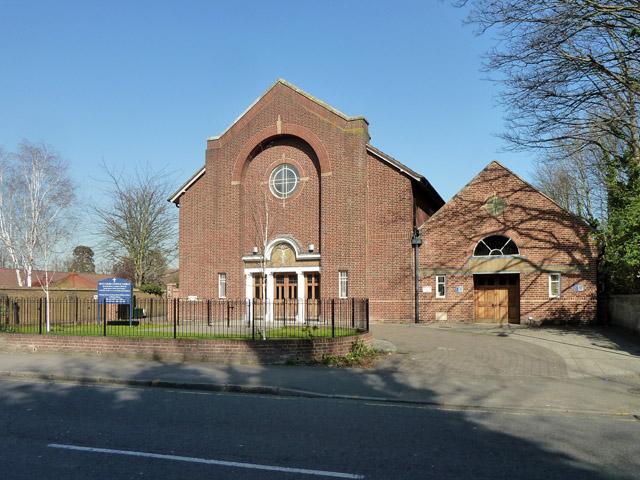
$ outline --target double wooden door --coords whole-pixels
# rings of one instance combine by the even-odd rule
[[[475,321],[486,323],[519,323],[519,279],[517,274],[504,274],[502,275],[477,275],[474,279],[474,291]]]
[[[305,295],[304,306],[306,319],[318,319],[321,313],[320,290],[320,274],[317,272],[305,273],[305,280],[304,285],[298,285],[298,277],[296,273],[274,273],[273,293],[272,300],[265,302],[264,298],[266,291],[263,275],[254,274],[254,286],[253,299],[256,311],[256,318],[261,318],[272,303],[274,319],[287,322],[296,320],[300,310],[303,306],[298,299],[298,288],[303,288]],[[267,298],[271,297],[267,293]]]
[[[293,273],[278,273],[274,275],[274,302],[273,304],[275,320],[288,321],[295,321],[298,314],[298,289],[297,274]]]

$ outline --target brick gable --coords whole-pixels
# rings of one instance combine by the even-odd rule
[[[448,299],[435,299],[435,294],[423,295],[427,318],[435,319],[435,312],[454,311],[454,315],[465,321],[473,321],[473,275],[492,272],[499,273],[512,272],[520,274],[521,318],[530,320],[565,317],[575,317],[585,321],[593,320],[595,312],[597,249],[590,227],[497,162],[492,162],[434,215],[420,227],[426,242],[421,248],[421,271],[425,282],[435,288],[433,277],[437,273],[449,275]],[[511,259],[479,258],[473,256],[475,246],[481,239],[494,234],[503,235],[512,239],[519,248],[520,256]],[[548,275],[551,271],[561,273],[563,279],[561,299],[548,299]],[[504,211],[497,215],[491,213],[487,201],[496,196],[504,206]],[[462,293],[455,293],[454,286],[462,287]]]

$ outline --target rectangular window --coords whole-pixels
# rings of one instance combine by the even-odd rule
[[[549,273],[549,298],[560,298],[561,287],[560,282],[561,284],[561,275],[558,273]]]
[[[348,296],[348,272],[346,271],[339,271],[339,298],[347,298]]]
[[[446,275],[436,275],[436,298],[445,298],[446,296]]]
[[[218,297],[222,299],[222,298],[226,298],[227,288],[226,277],[226,273],[219,273],[218,276]]]

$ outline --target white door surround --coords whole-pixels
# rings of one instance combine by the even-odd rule
[[[305,277],[305,273],[312,272],[320,272],[320,266],[315,266],[311,267],[297,267],[257,268],[244,268],[246,300],[252,300],[254,293],[254,274],[264,274],[266,282],[266,300],[268,307],[265,316],[265,321],[272,322],[274,317],[273,311],[274,277],[274,273],[295,273],[297,276],[297,288],[298,312],[296,322],[303,323],[305,318],[305,302],[306,298]],[[252,317],[249,311],[250,319]]]

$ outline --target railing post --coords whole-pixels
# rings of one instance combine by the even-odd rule
[[[178,305],[177,303],[178,299],[174,297],[173,302],[173,338],[176,339],[177,337],[177,313]]]
[[[19,305],[17,301],[14,301],[13,306],[14,319],[14,323],[16,326],[19,325],[20,321],[19,314]],[[26,301],[25,304],[26,306]]]
[[[211,300],[209,299],[207,299],[207,325],[210,326],[212,325],[211,318]]]
[[[107,307],[106,299],[103,300],[102,309],[103,315],[102,319],[103,325],[103,336],[107,336]]]
[[[352,297],[351,306],[351,324],[352,328],[355,328],[355,297]]]
[[[225,299],[226,305],[227,326],[229,329],[230,325],[230,307],[231,309],[230,301]]]
[[[366,332],[369,332],[369,298],[365,299],[365,314],[366,328]]]
[[[335,299],[331,299],[331,333],[333,339],[335,336]]]
[[[43,310],[42,307],[42,298],[40,298],[39,301],[39,314],[38,312],[39,318],[39,334],[42,335],[43,320],[42,315]]]
[[[249,300],[250,304],[252,313],[251,323],[252,327],[252,340],[255,340],[255,303],[252,298]]]
[[[78,322],[79,316],[79,300],[76,294],[75,301],[75,324],[79,323]]]

